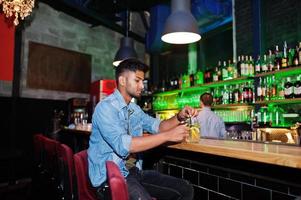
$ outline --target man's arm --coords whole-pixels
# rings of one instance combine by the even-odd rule
[[[174,116],[169,119],[165,120],[161,122],[159,128],[159,132],[166,131],[167,131],[172,128],[176,126],[181,122],[184,121],[190,117],[193,117],[197,115],[197,110],[192,108],[188,106],[185,106],[181,111]]]
[[[135,153],[147,150],[153,148],[162,144],[169,141],[172,142],[180,142],[184,140],[185,138],[189,136],[189,128],[185,125],[179,125],[175,127],[164,132],[161,132],[157,134],[147,136],[133,137],[130,146],[130,153]]]

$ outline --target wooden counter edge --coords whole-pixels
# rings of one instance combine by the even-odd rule
[[[216,146],[208,144],[190,143],[181,143],[177,144],[169,145],[168,148],[171,148],[184,150],[209,154],[234,158],[247,160],[276,165],[301,169],[301,155],[299,156],[285,154],[273,153],[264,152],[258,151],[254,151],[243,149],[239,149],[221,146]],[[300,147],[295,147],[298,148]]]

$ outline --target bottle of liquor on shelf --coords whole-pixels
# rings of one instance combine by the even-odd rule
[[[241,66],[240,72],[241,70],[241,76],[246,76],[246,74],[247,68],[246,70],[247,66],[246,61],[244,56],[242,56],[241,64],[240,68]]]
[[[200,85],[204,83],[204,76],[203,72],[199,70],[199,72],[198,70],[196,74],[195,75],[195,81],[196,85]]]
[[[278,71],[279,70],[281,69],[282,62],[281,53],[279,51],[278,45],[276,45],[274,55],[275,53],[274,66],[274,70]]]
[[[284,84],[285,88],[284,95],[286,99],[292,98],[294,97],[294,93],[293,89],[294,87],[291,81],[291,77],[287,77],[287,79],[285,85]]]
[[[222,100],[223,96],[222,98],[222,92],[220,88],[218,87],[216,88],[215,89],[214,94],[215,104],[218,105],[222,104]]]
[[[273,55],[271,50],[269,50],[268,61],[266,61],[267,65],[267,70],[266,68],[265,72],[270,71],[274,71],[275,67],[275,60],[274,62],[275,58],[275,55]]]
[[[301,75],[298,75],[297,78],[296,82],[294,84],[294,97],[297,98],[301,98]]]
[[[244,72],[244,76],[249,76],[249,56],[246,56],[245,59],[245,63],[244,68],[245,66]]]
[[[223,62],[222,71],[222,78],[223,80],[227,80],[228,78],[228,73],[226,61]]]
[[[277,85],[274,74],[271,78],[271,99],[273,100],[277,98]]]
[[[233,98],[232,102],[235,103],[240,103],[241,101],[241,93],[239,89],[239,85],[237,83],[235,86],[235,90],[234,88],[232,97]]]
[[[287,49],[287,45],[286,40],[284,43],[283,52],[281,64],[281,68],[287,68],[288,66],[288,60]]]
[[[228,65],[227,69],[228,73],[228,79],[233,79],[234,74],[234,70],[232,61],[230,60],[228,60]]]
[[[222,102],[224,104],[229,104],[229,91],[226,85],[224,85],[224,89],[222,93],[223,93],[223,97]]]
[[[266,92],[267,94],[267,90],[266,86],[267,88],[266,77],[262,77],[261,84],[260,83],[261,87],[261,96],[260,100],[262,101],[267,100],[266,97],[267,97]]]
[[[233,86],[231,85],[230,84],[229,88],[228,92],[229,90],[228,95],[229,101],[228,99],[229,104],[232,104],[233,102]]]
[[[261,100],[262,96],[262,91],[261,87],[262,81],[262,77],[260,77],[259,80],[256,91],[257,96],[256,94],[256,99],[257,101],[261,101],[262,99]]]
[[[239,77],[239,72],[238,72],[236,60],[234,58],[233,63],[233,78],[235,79]]]
[[[189,77],[190,82],[190,86],[195,86],[194,74],[190,74]]]
[[[248,97],[248,101],[246,102],[251,103],[253,102],[253,94],[252,83],[251,85],[248,81],[247,83],[247,87]]]
[[[211,69],[208,68],[210,67],[208,67],[205,72],[205,83],[209,83],[212,82],[212,74]]]
[[[282,79],[280,79],[278,83],[280,82],[280,83],[279,87],[276,88],[278,89],[277,92],[278,99],[284,99],[285,97],[285,81],[282,77]]]
[[[293,61],[292,65],[294,66],[298,66],[300,64],[298,52],[299,48],[298,50],[298,46],[296,46],[296,48],[294,52]]]
[[[301,62],[301,42],[299,42],[298,54],[299,66]]]
[[[218,74],[218,67],[216,66],[215,68],[212,76],[213,82],[219,81],[219,80],[218,77],[219,79]]]
[[[249,76],[254,76],[254,70],[255,72],[254,67],[254,62],[252,56],[250,56],[249,65]]]
[[[257,57],[257,59],[255,63],[255,72],[256,74],[260,74],[261,72],[262,67],[261,62],[262,64],[261,59],[259,54]]]
[[[242,76],[241,75],[241,65],[242,61],[241,60],[241,56],[238,56],[238,60],[237,61],[236,66],[238,77]]]

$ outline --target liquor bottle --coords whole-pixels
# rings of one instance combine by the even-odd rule
[[[226,61],[223,62],[222,73],[222,78],[223,80],[227,80],[228,78],[228,72],[227,68]]]
[[[237,84],[236,83],[235,88],[233,91],[233,97],[232,95],[233,99],[233,103],[240,103],[241,101],[241,94],[239,89],[239,85]]]
[[[296,82],[294,84],[294,97],[297,98],[301,98],[301,80],[300,82],[301,78],[301,75],[298,75],[297,78]]]
[[[254,64],[252,56],[250,56],[249,63],[249,71],[248,69],[249,73],[248,76],[254,76]]]
[[[260,56],[259,54],[255,63],[255,73],[257,74],[261,73],[261,68],[262,68]]]
[[[261,86],[262,82],[262,78],[260,76],[259,81],[257,88],[257,94],[256,99],[257,101],[261,101],[261,95],[262,97],[261,93],[262,94]]]
[[[300,62],[299,60],[298,49],[299,51],[298,46],[296,46],[296,48],[294,52],[293,62],[293,66],[298,66]]]
[[[293,84],[291,82],[291,77],[287,77],[287,80],[284,86],[285,87],[284,94],[284,95],[286,99],[293,98],[294,95],[293,90]]]
[[[268,63],[269,65],[267,58],[267,57],[264,53],[263,61],[262,59],[261,66],[261,72],[265,73],[268,72]]]
[[[285,40],[284,44],[283,53],[281,64],[281,68],[287,68],[288,66],[288,61],[287,48],[287,44]]]
[[[271,98],[272,100],[276,99],[277,95],[277,84],[275,80],[275,76],[273,75],[271,79]]]
[[[233,65],[232,63],[233,69],[233,77],[234,79],[239,77],[237,67],[236,60],[233,60]]]
[[[224,85],[223,96],[223,98],[222,103],[225,104],[229,104],[229,92],[226,85]]]
[[[248,103],[249,99],[248,94],[248,88],[247,83],[243,85],[243,103]]]
[[[241,57],[240,70],[240,74],[241,76],[245,76],[246,75],[246,71],[245,73],[246,69],[245,66],[246,64],[245,63],[244,56]]]
[[[299,66],[301,62],[301,42],[299,42],[298,54]]]
[[[242,76],[241,75],[241,58],[242,57],[238,56],[238,60],[236,64],[236,66],[238,77]]]
[[[190,74],[189,77],[190,82],[190,86],[195,86],[194,74]]]
[[[282,78],[279,82],[281,81],[280,86],[276,89],[278,89],[277,95],[279,100],[280,99],[284,99],[285,98],[284,94],[285,96],[285,80],[283,79]]]
[[[215,102],[216,105],[220,105],[222,102],[222,97],[221,90],[218,86],[215,90],[214,96]]]
[[[247,86],[248,98],[248,103],[252,103],[253,101],[253,91],[252,84],[248,84],[250,83],[248,81],[247,84],[248,88]]]
[[[282,61],[278,46],[279,45],[276,45],[275,52],[274,51],[275,56],[274,63],[274,70],[278,71],[279,70],[281,69],[281,65]]]
[[[266,84],[267,86],[266,82],[266,78],[264,77],[263,76],[261,83],[261,95],[260,100],[263,101],[265,100],[266,96]]]
[[[221,61],[218,61],[218,69],[217,73],[218,77],[218,81],[222,81],[222,65]]]
[[[244,76],[249,76],[249,68],[250,70],[249,65],[249,58],[250,57],[246,56],[245,61],[245,71]]]
[[[233,102],[234,98],[233,100],[233,92],[232,85],[229,86],[229,91],[228,93],[229,97],[228,95],[229,100],[229,104],[233,104],[234,100]]]
[[[213,78],[213,82],[215,82],[219,81],[218,76],[218,67],[215,67],[212,77]]]
[[[227,69],[228,73],[228,79],[233,79],[234,72],[233,65],[231,61],[232,60],[228,60],[228,65]]]
[[[205,83],[213,82],[212,81],[212,74],[210,69],[208,67],[205,72]]]
[[[274,65],[274,59],[275,59],[273,54],[272,53],[271,49],[270,51],[269,49],[268,61],[266,61],[267,65],[266,73],[268,71],[274,71],[275,66]]]

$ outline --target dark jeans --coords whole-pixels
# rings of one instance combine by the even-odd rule
[[[126,178],[130,199],[131,200],[151,200],[153,196],[158,200],[192,200],[194,196],[194,192],[192,186],[188,181],[170,176],[162,174],[156,171],[152,170],[140,170],[134,166],[130,171],[130,174]]]

